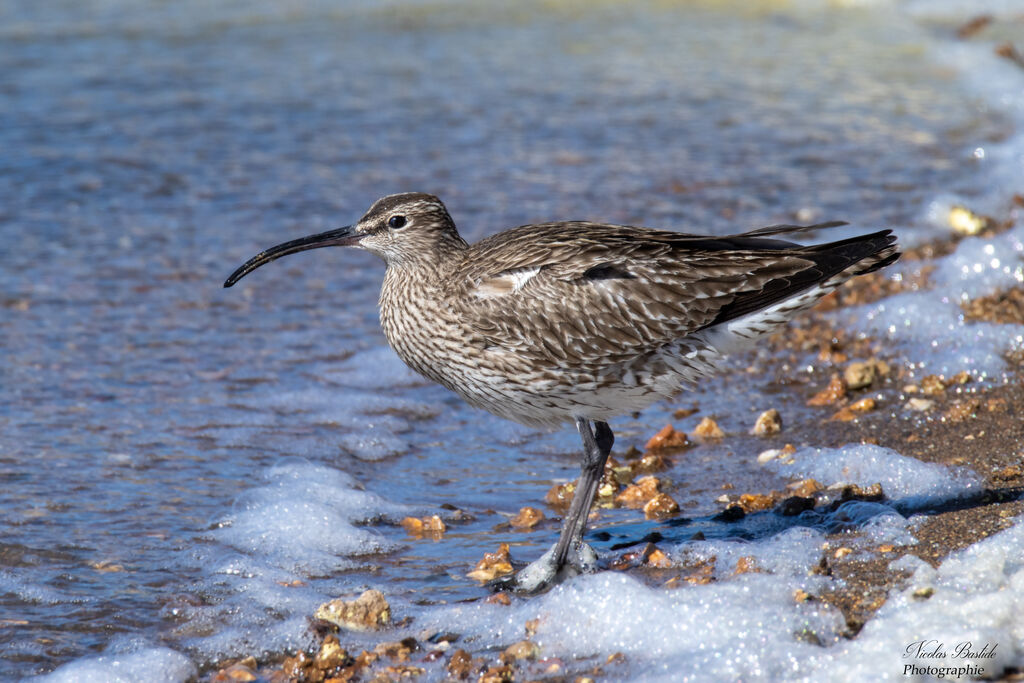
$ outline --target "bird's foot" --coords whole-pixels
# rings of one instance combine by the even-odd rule
[[[596,571],[598,567],[598,559],[594,550],[588,544],[580,543],[571,548],[563,564],[558,567],[555,557],[555,546],[546,551],[541,557],[513,574],[495,579],[487,585],[494,591],[507,591],[525,595],[532,595],[545,592],[559,583],[577,575]]]

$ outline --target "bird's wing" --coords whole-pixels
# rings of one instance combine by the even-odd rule
[[[838,265],[820,264],[807,247],[760,236],[806,229],[798,226],[772,227],[771,232],[713,238],[634,228],[575,223],[524,227],[472,246],[460,274],[459,314],[477,343],[529,356],[581,364],[622,362],[672,343],[695,331],[765,306],[819,282],[842,269]]]

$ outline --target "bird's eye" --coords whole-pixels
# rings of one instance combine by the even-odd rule
[[[395,215],[389,218],[388,224],[390,227],[396,229],[401,228],[406,225],[407,221],[405,216],[399,215]]]

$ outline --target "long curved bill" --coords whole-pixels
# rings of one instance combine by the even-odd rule
[[[224,283],[225,288],[231,287],[243,277],[260,266],[287,255],[307,250],[330,246],[349,246],[357,243],[362,236],[354,230],[353,225],[289,241],[272,247],[261,252],[250,259],[230,275]]]

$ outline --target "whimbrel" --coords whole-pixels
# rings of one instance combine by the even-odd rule
[[[471,245],[462,239],[442,201],[430,194],[406,193],[380,198],[355,225],[286,242],[262,252],[237,269],[223,284],[228,288],[257,267],[288,254],[328,246],[356,246],[382,257],[387,266],[379,299],[380,321],[387,339],[400,358],[416,372],[454,391],[472,405],[529,426],[550,426],[573,421],[583,440],[581,476],[557,541],[546,553],[505,582],[505,587],[527,593],[544,590],[563,578],[596,569],[597,557],[583,539],[586,523],[614,438],[607,421],[675,395],[710,374],[728,352],[743,348],[807,308],[849,278],[890,265],[900,256],[889,229],[822,245],[802,246],[778,236],[843,224],[826,223],[810,226],[777,225],[727,237],[703,236],[636,227],[576,221],[528,225],[505,231]]]

